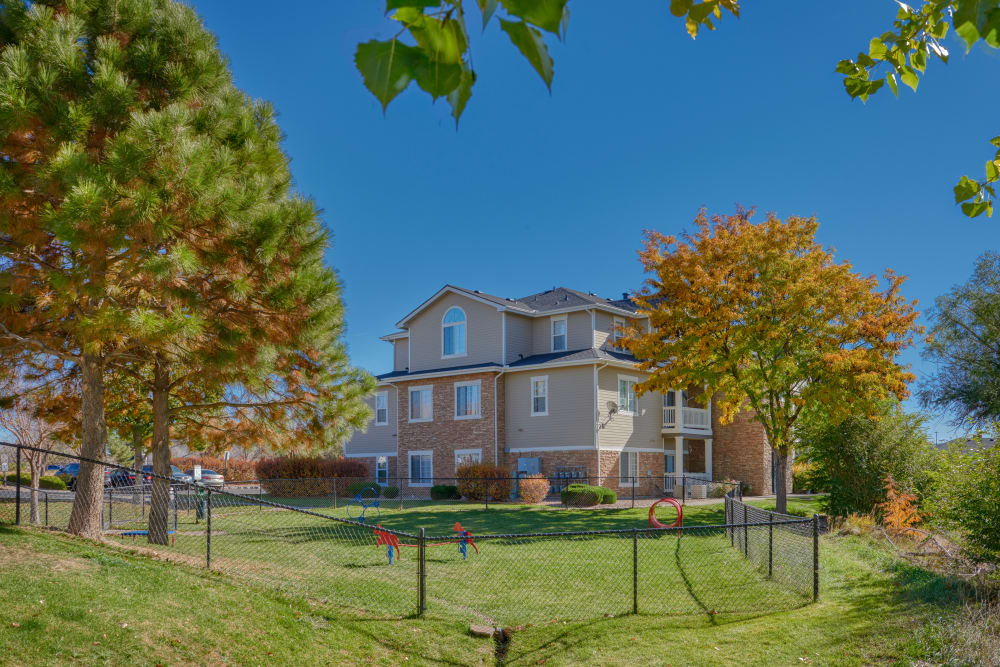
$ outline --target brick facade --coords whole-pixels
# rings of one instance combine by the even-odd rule
[[[398,383],[399,390],[397,467],[395,474],[401,478],[409,478],[409,451],[428,451],[432,453],[433,477],[438,478],[453,478],[456,472],[455,451],[462,449],[481,449],[481,460],[486,463],[493,463],[495,438],[503,439],[504,381],[502,375],[497,381],[497,411],[502,417],[495,421],[494,406],[494,373],[470,373],[439,378],[421,379]],[[455,382],[480,381],[481,416],[477,419],[455,419]],[[432,386],[432,408],[433,420],[428,422],[410,422],[409,391],[411,387]]]
[[[749,485],[749,493],[753,495],[770,495],[775,493],[772,483],[772,451],[762,425],[752,420],[753,412],[749,410],[740,411],[731,423],[720,427],[718,420],[721,412],[714,401],[712,407],[713,433],[713,479],[720,480],[731,478],[741,481]],[[791,465],[789,461],[788,472],[785,482],[787,490],[791,491]]]
[[[638,452],[638,470],[639,484],[641,489],[658,487],[662,484],[664,472],[664,456],[662,452]],[[623,481],[620,477],[620,452],[613,450],[601,450],[600,455],[601,485],[622,492],[631,490],[630,483]],[[647,484],[647,480],[652,480],[652,484]]]
[[[582,466],[587,477],[596,476],[596,467],[597,463],[596,450],[551,451],[542,450],[525,452],[501,453],[501,465],[513,474],[517,471],[519,458],[539,458],[541,472],[546,475],[554,475],[558,466]]]

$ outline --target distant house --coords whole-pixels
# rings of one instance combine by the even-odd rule
[[[458,466],[473,462],[492,462],[509,470],[541,472],[549,476],[588,476],[612,488],[628,486],[635,477],[669,478],[680,474],[707,479],[735,478],[750,484],[754,493],[770,494],[774,490],[772,454],[762,427],[743,411],[731,425],[719,426],[717,408],[698,402],[699,389],[691,388],[636,396],[635,385],[647,377],[638,370],[635,358],[616,344],[616,329],[631,323],[641,327],[645,319],[628,298],[610,299],[566,288],[556,288],[519,298],[504,298],[447,284],[397,322],[398,331],[381,337],[392,346],[393,370],[379,376],[376,394],[370,398],[374,416],[366,431],[356,433],[345,446],[346,456],[363,460],[380,482],[399,477],[409,487],[431,486],[432,479],[453,477]]]
[[[975,449],[989,449],[996,446],[997,440],[993,438],[983,438],[979,439],[971,438],[957,438],[949,441],[938,443],[937,448],[945,450],[956,444],[960,445],[965,451],[971,451]]]

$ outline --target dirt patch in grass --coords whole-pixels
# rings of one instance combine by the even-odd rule
[[[53,572],[64,572],[88,570],[96,568],[96,564],[86,559],[46,553],[25,548],[0,544],[0,560],[6,567],[13,566],[37,567],[41,566]]]

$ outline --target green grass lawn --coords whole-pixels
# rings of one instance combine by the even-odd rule
[[[734,545],[740,538],[718,528],[694,528],[724,523],[723,503],[686,506],[684,533],[654,534],[638,533],[636,565],[639,581],[633,591],[633,538],[632,534],[569,538],[485,539],[463,560],[456,544],[449,544],[456,521],[475,535],[645,528],[648,509],[567,509],[500,504],[484,509],[483,505],[460,503],[410,503],[404,510],[384,508],[380,519],[383,526],[416,533],[420,526],[440,544],[427,550],[426,602],[428,612],[446,618],[509,625],[618,616],[632,611],[635,600],[641,613],[716,616],[799,608],[812,601],[812,538],[798,531],[774,529],[773,578],[767,579],[767,530],[753,530],[746,539],[757,559],[747,559]],[[243,504],[229,496],[215,496],[212,514],[211,567],[239,577],[375,613],[402,616],[415,612],[417,601],[417,551],[406,537],[396,563],[389,565],[385,547],[376,546],[372,530],[302,513]],[[169,547],[149,547],[143,537],[115,537],[118,531],[144,528],[141,509],[124,501],[104,509],[116,525],[109,538],[197,567],[207,563],[206,524],[191,510],[178,511],[176,529]],[[342,503],[335,509],[330,499],[289,499],[322,514],[347,517]],[[797,502],[798,511],[816,511],[816,501]],[[50,520],[58,510],[68,510],[68,502],[50,506]],[[672,521],[672,508],[658,512],[662,521]]]
[[[356,664],[491,664],[493,643],[467,635],[467,622],[429,610],[425,619],[400,618],[343,608],[334,602],[285,594],[247,579],[154,559],[44,531],[0,527],[3,599],[0,609],[0,663],[16,665],[83,664]],[[859,537],[822,537],[821,601],[781,612],[762,608],[752,615],[632,615],[528,624],[514,634],[508,657],[511,664],[628,664],[721,665],[882,664],[931,657],[937,648],[926,629],[934,622],[946,622],[957,607],[957,597],[946,580],[898,562],[889,553]]]

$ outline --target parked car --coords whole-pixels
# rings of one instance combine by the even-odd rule
[[[55,475],[64,465],[58,464],[49,464],[45,470],[44,475]]]
[[[190,469],[184,472],[190,476],[195,483],[199,483],[205,486],[216,488],[222,488],[224,484],[224,476],[211,469],[201,469],[201,481],[194,480],[194,469]]]
[[[63,466],[56,472],[56,476],[63,480],[66,483],[69,490],[75,490],[80,464],[75,462]],[[112,470],[104,467],[104,487],[111,486],[111,478]]]
[[[126,469],[117,469],[112,473],[111,480],[111,485],[116,487],[129,486],[134,486],[136,483],[136,474],[134,470]],[[183,473],[176,465],[171,465],[171,472],[172,484],[176,484],[190,482],[191,478]],[[151,484],[152,480],[153,469],[153,465],[144,465],[141,469],[142,484]]]

